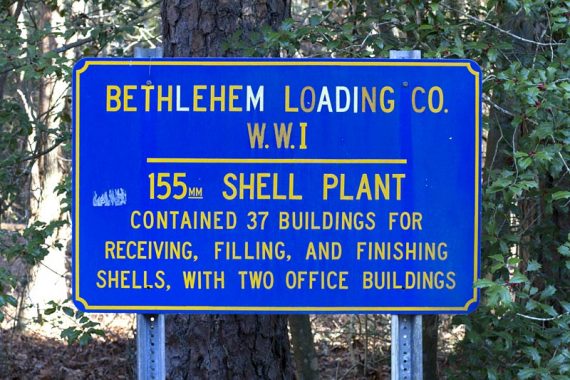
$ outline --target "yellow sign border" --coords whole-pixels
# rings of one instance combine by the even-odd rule
[[[430,62],[424,61],[343,61],[306,61],[302,60],[294,61],[232,60],[225,61],[207,60],[163,60],[159,61],[151,60],[111,60],[97,59],[92,61],[86,60],[80,69],[75,70],[75,82],[74,86],[75,104],[75,162],[74,166],[75,178],[75,213],[73,233],[75,251],[74,255],[75,265],[75,291],[73,295],[75,301],[79,302],[89,311],[174,311],[261,312],[380,312],[386,311],[397,312],[463,311],[467,311],[471,305],[478,300],[478,291],[474,286],[472,296],[462,307],[297,307],[267,307],[213,306],[150,306],[146,305],[134,306],[99,306],[89,305],[87,301],[80,296],[79,262],[80,177],[79,172],[80,160],[80,76],[91,66],[246,66],[320,66],[383,67],[465,67],[475,78],[475,173],[474,242],[473,283],[478,280],[479,234],[480,170],[480,106],[481,102],[480,93],[480,72],[472,68],[471,63],[464,61],[455,62],[437,61]],[[161,162],[160,160],[193,160],[191,159],[170,158],[166,159],[154,158],[148,158],[147,163]],[[406,160],[390,159],[384,159],[382,163],[405,163]],[[318,159],[314,159],[312,163],[323,163]]]

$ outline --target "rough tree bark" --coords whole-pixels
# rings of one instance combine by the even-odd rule
[[[291,364],[286,315],[174,315],[166,318],[166,333],[167,377],[175,379],[289,379],[294,377]],[[288,0],[245,0],[240,2],[229,0],[164,0],[162,6],[164,57],[200,56],[205,57],[240,56],[240,47],[224,45],[237,32],[241,33],[241,41],[246,45],[251,42],[259,28],[267,25],[275,27],[289,15],[290,4]]]
[[[288,379],[294,378],[289,350],[286,317],[278,315],[173,315],[166,318],[166,338],[167,374],[168,378],[175,379]]]
[[[240,46],[225,46],[231,37],[239,33],[244,46],[251,44],[262,26],[277,27],[285,18],[290,17],[290,0],[245,0],[241,1],[225,0],[164,0],[162,8],[164,57],[186,57],[190,56],[201,57],[240,56]]]

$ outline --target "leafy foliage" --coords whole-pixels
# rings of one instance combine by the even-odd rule
[[[29,2],[12,0],[0,2],[0,223],[27,225],[18,232],[4,230],[0,224],[0,260],[3,264],[0,274],[0,319],[4,319],[8,306],[17,306],[16,290],[28,280],[14,276],[4,265],[16,261],[31,267],[38,265],[47,254],[50,247],[61,247],[61,242],[49,240],[57,229],[67,223],[71,204],[71,180],[68,175],[55,191],[62,201],[62,217],[56,221],[44,222],[35,221],[30,213],[32,167],[41,167],[45,155],[57,148],[61,155],[59,164],[67,173],[71,154],[71,108],[69,95],[65,93],[45,94],[44,90],[46,83],[63,83],[69,92],[71,81],[71,69],[75,61],[84,56],[110,55],[119,56],[132,53],[131,49],[138,44],[155,45],[156,37],[158,2],[131,0],[124,1],[108,0],[97,0],[82,2],[60,1]],[[89,340],[95,326],[81,316],[73,315],[78,322],[77,327],[64,330],[66,340],[84,343]],[[53,304],[47,311],[68,314],[70,307]]]
[[[268,49],[280,49],[282,56],[341,57],[388,57],[388,50],[420,49],[426,58],[470,58],[478,62],[484,73],[484,131],[485,139],[481,280],[475,285],[482,290],[482,301],[478,310],[470,316],[456,317],[455,322],[466,326],[466,336],[457,348],[450,377],[504,379],[567,379],[570,375],[570,236],[570,166],[570,119],[568,108],[570,97],[570,41],[570,3],[566,1],[494,0],[478,3],[447,1],[347,1],[329,2],[325,9],[306,9],[304,19],[286,22],[279,31],[266,30],[264,43],[255,49],[259,56]]]
[[[51,301],[48,306],[49,306],[44,312],[45,315],[50,315],[57,312],[60,315],[59,320],[60,324],[65,324],[62,320],[62,316],[66,316],[68,321],[71,321],[71,326],[63,328],[60,335],[64,340],[70,344],[77,343],[82,346],[87,344],[93,340],[94,336],[105,336],[105,332],[100,327],[100,323],[93,321],[81,311],[77,311],[74,307],[70,307],[71,302],[69,300],[61,304]]]
[[[0,268],[0,322],[4,321],[5,315],[1,310],[6,306],[13,306],[13,307],[17,305],[17,301],[15,297],[11,293],[16,281],[10,272],[4,268]]]

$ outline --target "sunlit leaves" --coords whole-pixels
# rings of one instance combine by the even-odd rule
[[[99,322],[95,322],[83,312],[79,311],[67,305],[71,302],[68,300],[61,304],[51,301],[50,300],[48,307],[44,312],[45,315],[56,315],[61,325],[67,326],[62,329],[60,336],[63,339],[69,344],[77,343],[82,346],[87,344],[90,342],[97,336],[103,337],[106,333],[102,330]]]

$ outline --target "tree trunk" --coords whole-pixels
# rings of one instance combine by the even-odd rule
[[[295,363],[297,376],[299,380],[315,380],[319,378],[318,367],[318,359],[315,350],[312,330],[309,315],[289,315],[289,323]]]
[[[286,321],[285,316],[265,315],[174,315],[166,317],[166,333],[167,377],[173,379],[293,379],[289,349]]]
[[[164,0],[162,9],[164,57],[206,57],[239,56],[244,49],[249,48],[260,38],[258,34],[262,26],[278,27],[285,18],[290,17],[290,0],[244,0],[240,2],[229,0],[190,0],[186,1],[172,0]],[[229,42],[235,40],[238,35],[242,46],[229,46]]]
[[[167,350],[167,377],[174,379],[287,379],[294,378],[291,363],[286,315],[174,315],[166,317]],[[241,2],[226,0],[186,0],[164,0],[162,6],[164,57],[204,56],[214,57],[239,55],[258,38],[257,34],[262,26],[278,26],[283,19],[289,16],[290,4],[288,0],[245,0]],[[232,40],[238,32],[243,46],[230,46],[226,43]]]
[[[438,348],[438,323],[439,315],[423,315],[422,320],[423,355],[423,378],[427,380],[433,380],[438,379],[438,364],[437,360]]]
[[[63,181],[65,173],[69,171],[69,164],[61,159],[63,155],[60,147],[53,148],[57,143],[53,132],[48,131],[58,130],[60,121],[58,117],[65,107],[65,94],[68,86],[54,75],[43,77],[40,82],[39,93],[39,124],[30,139],[30,144],[34,149],[34,154],[41,152],[49,152],[40,155],[32,169],[31,178],[31,195],[30,206],[32,218],[31,223],[38,221],[46,223],[61,219],[61,200],[55,188]],[[69,297],[69,288],[66,282],[65,274],[67,270],[66,244],[71,235],[69,225],[59,229],[50,237],[46,241],[49,251],[40,264],[32,268],[27,294],[24,307],[23,323],[36,318],[41,320],[44,309],[49,301],[62,302]],[[45,25],[62,23],[62,18],[56,11],[52,12],[47,5],[43,5],[41,23]],[[57,47],[57,41],[53,36],[49,35],[43,39],[41,48],[42,54]]]

